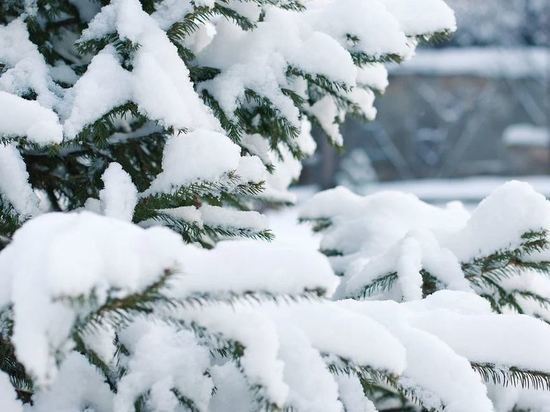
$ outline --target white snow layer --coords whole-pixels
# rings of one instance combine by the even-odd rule
[[[459,203],[451,203],[443,207],[432,206],[419,200],[413,195],[396,192],[382,192],[363,197],[355,195],[344,188],[338,188],[318,194],[303,207],[301,217],[308,219],[329,218],[333,223],[324,233],[320,249],[341,251],[344,255],[331,258],[331,262],[335,270],[344,274],[338,293],[343,296],[355,296],[365,286],[370,284],[379,277],[393,272],[397,272],[400,297],[406,300],[420,299],[422,295],[421,269],[425,269],[444,283],[447,288],[466,291],[470,289],[461,268],[461,263],[467,263],[478,257],[487,256],[502,249],[516,249],[525,240],[521,237],[529,231],[550,230],[550,202],[526,183],[512,181],[496,189],[470,215]]]
[[[175,296],[183,297],[197,295],[204,293],[222,297],[231,293],[238,294],[253,291],[263,291],[267,293],[299,295],[306,290],[323,290],[329,295],[336,289],[338,281],[334,275],[326,258],[321,254],[315,251],[298,250],[288,247],[268,244],[257,241],[244,240],[220,242],[211,252],[191,245],[186,246],[182,254],[186,276],[181,278],[175,283],[173,292]],[[272,262],[277,264],[267,264]]]
[[[17,399],[16,393],[11,383],[7,374],[0,370],[0,410],[8,412],[23,412],[23,408],[21,404]]]
[[[164,151],[162,164],[163,170],[155,179],[146,193],[148,194],[155,193],[169,192],[180,187],[203,181],[212,182],[221,180],[225,174],[237,170],[240,159],[240,147],[235,144],[225,135],[207,130],[197,130],[188,134],[178,134],[171,137],[166,143]]]
[[[550,359],[546,343],[550,338],[550,326],[526,315],[493,315],[487,301],[471,293],[447,291],[438,292],[425,299],[401,304],[389,301],[329,301],[325,299],[276,301],[270,299],[229,301],[235,295],[270,293],[277,295],[298,295],[305,291],[324,290],[330,295],[338,283],[323,255],[303,248],[292,249],[276,243],[273,248],[257,241],[222,242],[211,251],[184,244],[178,236],[163,228],[144,230],[120,220],[84,212],[79,214],[46,214],[25,224],[15,235],[13,242],[0,253],[0,306],[12,304],[15,322],[13,339],[18,357],[38,383],[35,404],[28,411],[71,411],[87,405],[99,411],[125,412],[144,391],[150,391],[145,403],[153,410],[172,410],[177,404],[174,388],[202,410],[216,411],[248,404],[245,386],[258,384],[266,398],[279,406],[290,405],[302,411],[341,411],[344,404],[349,410],[373,410],[372,404],[360,396],[360,385],[353,378],[338,377],[329,372],[327,364],[338,364],[343,360],[398,375],[400,385],[413,390],[426,406],[444,407],[452,412],[493,410],[485,386],[469,362],[491,363],[504,368],[513,366],[550,373]],[[171,281],[170,297],[189,301],[206,296],[220,301],[178,306],[170,312],[171,322],[145,315],[134,318],[117,333],[127,352],[120,354],[126,373],[119,382],[117,394],[112,394],[98,371],[72,349],[70,334],[72,323],[111,297],[122,297],[141,290],[169,270],[183,273]],[[184,321],[244,346],[239,372],[229,364],[212,363],[211,356],[190,331],[174,328],[174,320]],[[85,343],[108,364],[114,356],[113,331],[108,328],[84,335]],[[0,377],[0,403],[15,399]],[[533,196],[525,186],[514,183],[500,191],[525,191],[524,196]],[[80,298],[94,296],[93,307],[78,304]],[[349,195],[339,198],[350,211],[350,200],[363,200]],[[213,385],[219,388],[211,399]],[[426,215],[432,210],[425,206]]]
[[[114,294],[120,297],[142,290],[167,270],[176,270],[179,266],[178,257],[182,249],[181,237],[167,229],[157,227],[145,230],[129,223],[96,215],[86,212],[70,214],[45,214],[30,221],[17,231],[11,244],[0,253],[0,306],[13,304],[15,326],[13,336],[18,358],[35,378],[38,384],[49,383],[55,374],[55,356],[57,351],[67,347],[71,327],[77,316],[82,315],[77,305],[71,304],[71,299],[93,294],[99,306]]]
[[[108,167],[102,175],[102,179],[104,183],[104,188],[99,193],[102,211],[105,216],[111,217],[126,221],[131,222],[136,204],[138,192],[129,175],[123,169],[119,163],[113,162]]]
[[[59,123],[57,115],[51,110],[41,105],[36,101],[27,100],[13,94],[11,94],[0,90],[0,133],[8,137],[17,136],[26,136],[31,142],[42,145],[49,144],[61,143],[62,139],[62,128]]]
[[[6,199],[13,207],[18,214],[28,217],[39,213],[39,201],[28,180],[29,176],[27,172],[25,163],[16,147],[12,145],[4,145],[0,143],[0,198]]]

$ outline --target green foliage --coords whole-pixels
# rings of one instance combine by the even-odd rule
[[[524,370],[514,367],[507,368],[498,366],[493,364],[472,363],[472,368],[481,375],[485,381],[507,387],[509,386],[533,389],[538,390],[550,390],[550,375],[539,371]]]
[[[515,277],[524,275],[529,272],[536,273],[542,276],[550,276],[550,262],[537,257],[537,253],[548,251],[550,247],[550,233],[544,229],[525,232],[521,237],[521,241],[518,247],[499,250],[486,256],[480,256],[468,262],[462,263],[462,271],[476,293],[488,300],[495,312],[501,313],[512,310],[518,313],[529,313],[550,322],[545,316],[526,310],[524,306],[525,302],[536,303],[543,311],[550,308],[550,299],[533,290],[525,289],[519,289],[515,286],[508,286],[507,281]],[[351,293],[349,297],[360,299],[364,299],[391,291],[396,285],[399,273],[393,272],[380,274],[360,289]],[[435,274],[422,268],[421,273],[423,281],[422,288],[424,297],[447,287]],[[332,223],[329,219],[301,219],[313,223],[314,231],[323,231],[331,227]],[[334,249],[321,251],[328,257],[339,256],[345,256],[341,251]]]
[[[494,310],[501,313],[508,308],[524,314],[525,310],[522,306],[522,299],[533,301],[543,307],[547,307],[549,299],[530,290],[519,290],[515,288],[509,288],[506,283],[507,280],[527,272],[534,272],[547,277],[550,273],[550,262],[533,258],[534,254],[547,250],[550,245],[549,233],[545,230],[525,232],[522,236],[522,241],[518,248],[500,250],[486,256],[476,258],[462,265],[463,272],[474,288],[479,294],[489,300]]]
[[[257,231],[249,228],[233,227],[229,225],[219,226],[213,226],[205,224],[199,224],[195,222],[188,222],[161,210],[162,211],[155,211],[151,219],[170,228],[181,235],[184,240],[190,243],[195,242],[200,243],[203,247],[208,248],[214,247],[215,243],[223,239],[236,238],[242,238],[259,239],[268,241],[273,239],[274,236],[270,230],[265,230]]]
[[[0,251],[6,245],[10,242],[10,239],[16,229],[20,227],[21,222],[16,212],[11,205],[0,196]]]
[[[10,307],[0,311],[0,371],[4,372],[8,375],[13,386],[16,390],[18,398],[28,403],[31,399],[33,388],[33,384],[31,379],[27,374],[24,367],[17,359],[15,353],[15,349],[10,339],[13,332],[13,326],[12,315]]]

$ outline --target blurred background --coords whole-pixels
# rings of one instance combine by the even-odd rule
[[[413,59],[400,66],[390,66],[390,84],[384,95],[377,98],[378,118],[367,124],[350,118],[344,125],[345,152],[339,154],[321,135],[317,136],[319,147],[318,154],[307,163],[300,183],[326,188],[341,184],[363,194],[384,188],[392,188],[415,193],[425,200],[437,202],[455,199],[476,202],[501,183],[514,177],[531,182],[538,190],[550,196],[550,0],[446,0],[456,13],[458,25],[457,33],[446,43],[421,47]]]

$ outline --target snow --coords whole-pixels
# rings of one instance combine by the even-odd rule
[[[79,82],[87,82],[81,87],[88,91],[97,81],[105,95],[94,104],[98,108],[94,111],[77,105],[83,119],[71,120],[66,127],[69,137],[73,137],[92,119],[129,100],[134,101],[142,113],[166,126],[182,130],[208,127],[216,131],[219,127],[216,120],[194,90],[189,78],[189,71],[179,56],[176,46],[171,43],[157,21],[142,10],[140,3],[136,0],[117,0],[106,6],[96,15],[82,35],[81,42],[99,38],[113,32],[117,32],[119,36],[140,45],[133,59],[133,70],[129,72],[123,69],[118,62],[112,60],[96,64],[102,68],[93,71],[94,65],[82,76]],[[112,50],[108,48],[98,55],[94,59],[104,53],[111,54]],[[82,97],[83,101],[89,102],[90,98]],[[156,14],[157,19],[162,18]]]
[[[376,408],[372,402],[364,396],[362,385],[356,376],[352,375],[336,375],[336,379],[338,383],[340,394],[340,398],[346,409],[345,410],[349,412],[376,412]]]
[[[187,134],[177,134],[169,138],[165,146],[162,164],[163,170],[152,183],[146,194],[168,192],[176,188],[203,181],[212,182],[220,179],[229,172],[234,171],[238,168],[240,159],[240,148],[227,137],[219,133],[206,130],[197,130]],[[182,159],[187,159],[183,163]]]
[[[337,105],[329,96],[325,96],[308,108],[308,112],[316,118],[324,131],[334,145],[343,146],[343,137],[340,131],[339,124],[343,121],[340,110],[339,110]]]
[[[208,409],[214,412],[225,412],[228,408],[232,410],[239,411],[249,410],[253,408],[251,396],[248,385],[244,377],[237,367],[233,362],[228,362],[222,365],[214,365],[211,370],[213,379],[217,389],[213,396]]]
[[[446,243],[461,261],[467,261],[478,256],[486,256],[500,249],[518,247],[522,240],[520,236],[529,231],[536,231],[542,229],[550,228],[550,204],[543,195],[539,194],[529,184],[516,181],[512,181],[498,188],[487,198],[480,203],[478,207],[474,210],[465,227],[448,239]]]
[[[79,314],[78,305],[70,305],[70,299],[94,294],[97,304],[101,305],[110,296],[122,297],[142,289],[156,280],[167,270],[177,270],[183,243],[177,234],[160,227],[144,230],[132,224],[86,212],[69,214],[54,213],[42,215],[25,224],[14,236],[13,241],[0,255],[0,280],[3,286],[0,298],[0,306],[13,304],[15,326],[13,338],[18,358],[41,385],[52,381],[55,370],[54,356],[57,350],[67,349],[71,324]]]
[[[134,99],[142,111],[150,118],[157,120],[165,125],[181,129],[211,128],[214,130],[218,129],[217,121],[195,91],[189,77],[189,72],[185,64],[179,56],[176,46],[171,43],[164,31],[159,28],[152,18],[142,11],[138,0],[125,0],[119,11],[120,20],[118,30],[121,35],[141,45],[134,58]]]
[[[357,87],[350,92],[348,94],[349,99],[355,104],[357,105],[361,112],[367,120],[374,120],[378,111],[374,107],[375,96],[374,92],[367,88],[366,89]]]
[[[167,30],[175,23],[183,19],[185,15],[194,10],[190,1],[168,0],[164,0],[155,4],[155,12],[151,15],[157,22],[160,28]]]
[[[362,394],[361,386],[354,376],[332,375],[326,366],[340,357],[354,363],[400,375],[399,384],[414,391],[426,406],[441,407],[452,412],[494,410],[485,384],[470,366],[470,362],[493,363],[502,368],[514,366],[550,373],[547,342],[550,337],[550,326],[526,315],[494,315],[487,301],[471,292],[442,291],[404,304],[388,301],[329,301],[325,299],[293,301],[235,301],[229,304],[211,302],[200,305],[183,305],[170,312],[171,322],[146,316],[136,316],[117,333],[126,350],[120,361],[126,372],[119,382],[117,394],[112,394],[98,371],[75,352],[67,341],[66,326],[87,310],[55,298],[61,296],[79,296],[92,292],[101,300],[104,288],[117,288],[116,297],[146,285],[167,267],[178,267],[183,274],[171,281],[170,296],[184,299],[207,293],[214,299],[223,300],[229,293],[262,292],[295,295],[314,287],[328,290],[328,296],[339,284],[326,258],[317,252],[318,238],[294,223],[297,211],[270,212],[269,218],[278,237],[272,245],[257,241],[221,241],[212,251],[181,243],[180,238],[164,229],[143,230],[122,221],[86,213],[67,215],[48,214],[34,219],[17,232],[13,243],[0,253],[0,303],[14,303],[16,349],[28,370],[37,377],[37,356],[52,347],[65,354],[56,375],[53,361],[48,367],[48,387],[40,390],[31,410],[68,412],[89,405],[99,410],[126,411],[140,394],[150,390],[146,403],[152,410],[169,410],[176,405],[173,388],[194,402],[200,410],[222,411],[229,408],[252,408],[248,385],[261,384],[260,392],[276,405],[289,405],[304,411],[352,411],[374,411],[374,407]],[[177,320],[207,328],[208,332],[239,342],[245,347],[238,369],[231,363],[216,362],[190,331],[172,327]],[[84,335],[88,346],[108,363],[113,357],[113,330],[106,329]],[[364,199],[339,189],[319,196],[326,199],[341,193],[345,210],[361,214]],[[412,231],[402,244],[414,260],[424,246],[426,233]],[[525,185],[512,183],[493,194],[495,203],[508,191],[536,197]],[[93,251],[93,259],[102,262],[107,272],[97,272],[93,283],[86,278],[86,269],[94,266],[86,258]],[[532,398],[514,392],[518,404],[531,405],[545,400],[541,393],[534,393]],[[427,215],[437,210],[406,197]],[[333,203],[324,202],[324,212],[339,212]],[[42,348],[42,334],[47,332],[50,346]],[[83,380],[92,384],[65,391]],[[180,212],[193,217],[198,210],[185,209]],[[27,348],[22,339],[32,342],[33,353]],[[305,191],[295,193],[299,199],[309,196]],[[56,257],[57,249],[65,253],[62,260]],[[140,276],[137,288],[131,275]],[[413,265],[398,262],[408,271]],[[138,264],[128,271],[128,261]],[[309,202],[309,213],[315,215],[314,210]],[[211,400],[213,384],[217,389]]]
[[[281,155],[277,156],[269,150],[267,142],[258,135],[246,136],[243,146],[250,150],[262,159],[264,163],[272,165],[276,170],[272,173],[267,175],[265,189],[260,196],[272,201],[279,202],[294,203],[296,199],[293,193],[288,190],[289,186],[300,177],[302,166],[301,162],[294,158],[286,146],[279,144],[279,150]],[[316,149],[316,144],[311,134],[311,124],[307,119],[303,119],[301,123],[301,130],[296,142],[300,150],[306,155],[312,156]]]
[[[265,388],[266,394],[269,400],[279,406],[283,405],[288,395],[289,389],[288,385],[284,382],[283,375],[284,364],[277,356],[279,347],[275,325],[268,318],[266,314],[252,308],[244,308],[240,311],[232,311],[225,307],[217,305],[194,310],[188,310],[181,314],[185,320],[194,322],[215,332],[220,333],[226,338],[237,341],[244,345],[244,352],[240,359],[240,364],[250,384],[258,384]]]
[[[432,206],[421,201],[413,195],[396,192],[380,192],[363,197],[358,196],[343,188],[338,188],[317,194],[302,207],[301,217],[308,219],[330,219],[332,225],[324,231],[320,246],[322,250],[341,252],[341,256],[334,256],[330,258],[334,270],[343,275],[336,297],[361,297],[364,288],[383,276],[395,273],[397,277],[397,287],[381,295],[404,301],[421,299],[423,295],[421,270],[426,270],[447,288],[453,290],[472,291],[460,264],[470,262],[475,258],[488,256],[500,250],[514,250],[524,242],[523,235],[531,231],[549,230],[550,226],[550,202],[526,183],[511,181],[496,189],[470,213],[460,203],[450,203],[443,207]],[[547,252],[529,258],[545,261]],[[514,284],[502,285],[513,290]]]
[[[132,221],[134,210],[137,203],[137,198],[138,192],[128,173],[124,171],[122,167],[119,163],[113,162],[108,167],[103,174],[102,178],[105,187],[100,192],[101,207],[104,215],[110,217],[130,222]]]
[[[88,328],[82,332],[82,337],[85,343],[85,347],[101,360],[106,365],[112,366],[117,352],[117,348],[115,342],[117,338],[115,328],[111,325],[106,323],[93,328]]]
[[[388,73],[386,68],[383,64],[377,63],[366,65],[358,69],[357,78],[357,84],[370,87],[375,90],[383,92],[387,87],[389,83],[388,80]]]
[[[322,410],[326,412],[338,412],[342,411],[342,405],[338,398],[338,386],[328,369],[320,353],[313,348],[306,335],[296,327],[285,325],[281,325],[278,329],[280,342],[279,357],[284,361],[284,379],[288,384],[290,389],[288,403],[299,410],[306,412],[314,412]]]
[[[409,36],[414,36],[421,35],[425,33],[435,33],[447,31],[456,31],[456,22],[453,10],[444,2],[440,0],[416,0],[413,2],[409,0],[380,0],[397,20],[398,20],[402,30]]]
[[[191,206],[187,206],[170,209],[159,209],[158,212],[162,215],[167,215],[183,221],[189,224],[194,224],[200,228],[217,229],[232,231],[249,231],[251,234],[269,230],[269,226],[265,216],[255,211],[244,211],[223,207],[205,204],[198,208]]]
[[[123,131],[111,137],[116,143],[164,128],[171,131],[163,151],[162,170],[145,192],[138,194],[130,176],[118,162],[110,163],[101,177],[104,188],[84,205],[89,211],[44,214],[27,221],[0,252],[0,307],[14,322],[12,341],[17,357],[34,381],[33,405],[24,406],[30,412],[89,410],[119,412],[135,409],[140,396],[145,409],[159,412],[181,409],[180,394],[201,411],[254,410],[259,397],[278,407],[314,412],[375,411],[355,374],[332,374],[329,366],[367,367],[395,376],[401,386],[414,392],[426,407],[454,412],[494,410],[487,388],[469,362],[492,363],[505,369],[513,366],[550,373],[550,326],[530,316],[493,314],[488,302],[475,294],[463,274],[461,263],[506,248],[518,246],[525,231],[550,228],[550,203],[526,184],[513,181],[497,189],[471,213],[461,204],[429,205],[413,195],[387,191],[363,197],[339,188],[316,195],[304,205],[301,216],[308,219],[330,219],[332,224],[320,235],[311,235],[307,226],[296,227],[297,210],[264,215],[196,201],[196,205],[157,210],[204,229],[208,228],[260,232],[274,224],[275,241],[221,241],[210,250],[184,244],[179,235],[163,227],[144,229],[131,223],[138,198],[173,193],[194,184],[234,188],[241,184],[265,182],[263,199],[291,202],[305,195],[287,188],[301,173],[301,163],[292,156],[290,147],[310,156],[316,150],[309,121],[282,89],[288,89],[308,101],[308,84],[301,76],[287,76],[288,67],[347,86],[341,95],[353,101],[367,117],[375,117],[374,93],[387,87],[387,70],[379,63],[357,69],[349,53],[408,58],[413,54],[417,36],[456,28],[452,11],[439,0],[304,0],[304,13],[232,0],[222,5],[245,14],[258,27],[245,32],[233,21],[218,17],[200,23],[193,34],[180,43],[197,54],[196,64],[222,69],[214,79],[193,86],[188,69],[164,31],[196,7],[215,7],[215,0],[158,1],[152,14],[144,11],[139,0],[114,0],[102,9],[88,0],[70,0],[84,19],[90,21],[80,43],[113,34],[138,46],[125,59],[110,45],[95,55],[81,77],[63,63],[47,66],[20,19],[0,28],[0,61],[9,66],[0,78],[0,134],[43,145],[71,140],[112,109],[132,101],[150,121],[139,130],[130,129],[131,117],[115,120]],[[238,108],[254,109],[244,96],[249,88],[265,99],[301,133],[289,144],[270,147],[269,137],[244,133],[238,144],[222,133],[220,125],[194,89],[210,92],[231,119]],[[24,217],[40,214],[40,191],[34,191],[16,144],[0,146],[0,194]],[[104,304],[142,291],[172,273],[166,288],[154,292],[155,310],[137,313],[105,309]],[[334,99],[323,93],[308,110],[339,146],[342,141],[338,123],[345,115]],[[396,272],[395,288],[378,296],[387,300],[340,300],[355,295],[380,275]],[[22,411],[8,378],[0,371],[0,410]],[[530,279],[535,274],[523,273],[502,283],[506,289],[520,284],[538,291],[550,290],[550,282]],[[447,289],[423,299],[422,270],[428,271]],[[111,369],[107,377],[76,350],[75,333],[89,351]],[[523,406],[543,395],[514,392],[513,402]],[[100,308],[105,311],[100,325],[80,323]],[[222,355],[227,340],[236,345],[238,359]],[[326,258],[317,248],[344,254]],[[22,98],[31,90],[37,93],[36,102]],[[121,322],[109,322],[108,316],[121,316]],[[217,189],[211,190],[210,199],[220,195]]]
[[[50,68],[50,74],[53,80],[70,85],[74,85],[78,79],[78,77],[75,71],[63,61],[58,61],[55,65]]]
[[[312,13],[315,19],[314,26],[338,40],[343,46],[352,50],[362,52],[370,56],[383,56],[389,54],[395,54],[401,56],[408,56],[411,51],[404,33],[397,19],[380,1],[365,2],[361,0],[339,0],[326,2],[326,6],[316,15]],[[348,34],[357,37],[358,41],[349,48]]]
[[[309,303],[304,303],[272,309],[274,317],[299,327],[309,338],[313,346],[323,353],[336,355],[348,360],[357,365],[370,366],[376,369],[396,374],[400,374],[404,369],[406,364],[406,350],[398,340],[382,325],[369,317],[362,316],[339,307],[338,303],[326,303],[321,304]]]
[[[335,289],[339,281],[333,274],[327,259],[315,250],[300,249],[283,243],[268,244],[262,241],[243,240],[220,242],[211,252],[194,246],[186,246],[181,256],[184,263],[183,269],[186,275],[175,283],[173,292],[175,296],[184,297],[208,293],[222,298],[231,294],[238,294],[250,291],[262,291],[273,294],[299,295],[308,290],[318,289],[325,291],[329,296]]]
[[[67,100],[70,104],[70,112],[63,125],[66,136],[70,139],[75,138],[82,129],[113,109],[126,103],[131,99],[131,74],[122,68],[116,54],[114,47],[108,46],[93,58],[85,74],[81,76],[74,86],[68,93]]]
[[[445,405],[445,410],[459,412],[464,410],[481,412],[492,410],[491,403],[487,397],[486,390],[479,375],[472,369],[468,360],[453,351],[436,337],[419,330],[411,329],[403,334],[402,339],[407,348],[407,368],[404,372],[401,382],[407,387],[411,385],[416,391],[426,407],[441,408],[441,405]],[[430,352],[430,363],[426,364],[424,355]]]
[[[28,181],[29,176],[26,170],[26,166],[17,148],[13,145],[4,145],[0,143],[0,197],[4,198],[12,205],[16,212],[24,217],[36,215],[39,211],[39,200]]]
[[[0,90],[17,95],[23,94],[32,90],[36,93],[38,103],[48,109],[51,109],[57,99],[50,89],[51,84],[51,80],[45,60],[35,44],[30,41],[26,25],[22,19],[17,19],[4,26],[0,25],[0,61],[8,67],[2,71],[0,78]]]
[[[464,410],[479,411],[493,410],[487,395],[487,391],[480,378],[472,369],[469,362],[492,363],[503,366],[517,365],[532,370],[548,370],[548,359],[543,342],[550,329],[544,322],[522,315],[492,315],[487,302],[477,295],[460,292],[442,291],[434,294],[422,301],[403,304],[387,301],[343,301],[339,304],[346,308],[371,317],[389,329],[407,349],[407,366],[400,381],[404,386],[419,385],[418,396],[429,406],[438,406],[442,400],[446,410],[459,412]],[[540,343],[530,347],[531,336]],[[528,341],[522,338],[529,335]],[[526,349],[524,345],[529,345],[530,349]],[[425,359],[429,353],[429,362]],[[442,371],[441,365],[447,365]]]
[[[16,393],[10,382],[8,375],[2,371],[0,371],[0,410],[8,412],[23,412],[23,408],[21,404],[17,399]]]
[[[196,207],[192,206],[183,206],[178,208],[166,209],[159,209],[158,212],[160,213],[169,215],[178,219],[180,219],[188,223],[193,223],[201,225],[202,223],[201,216],[201,212]]]
[[[15,136],[24,136],[31,142],[41,145],[61,143],[63,138],[62,129],[57,116],[53,111],[43,106],[36,101],[26,100],[13,94],[5,92],[0,90],[0,134],[8,137]]]
[[[442,291],[428,297],[422,307],[414,304],[414,301],[403,306],[416,308],[416,314],[411,319],[414,326],[430,333],[440,338],[458,353],[473,362],[492,363],[502,366],[508,366],[512,365],[529,370],[547,371],[550,366],[544,342],[550,332],[548,325],[540,320],[524,315],[499,315],[491,313],[489,305],[480,297],[470,294],[466,296],[458,292]],[[442,303],[448,298],[455,299],[458,304],[471,308],[466,312],[463,307],[461,313],[452,306],[446,308]],[[436,307],[431,305],[431,299],[436,300]],[[506,345],[496,343],[506,341]],[[524,341],[525,336],[530,338]]]
[[[267,230],[268,228],[267,222],[265,216],[255,211],[246,211],[234,210],[222,207],[207,205],[200,206],[201,217],[204,224],[211,227],[235,227],[257,231]]]
[[[32,412],[48,412],[52,411],[63,412],[70,412],[87,408],[91,408],[98,411],[108,411],[112,404],[112,394],[109,388],[105,382],[103,376],[96,367],[91,365],[85,357],[73,351],[61,364],[59,371],[56,378],[53,382],[46,390],[38,392],[33,398]]]
[[[548,391],[542,390],[515,388],[505,388],[495,385],[489,385],[489,393],[494,403],[495,409],[496,412],[506,412],[515,408],[513,407],[529,410],[544,412],[548,412],[550,409],[550,395]]]
[[[363,198],[352,193],[344,188],[340,187],[318,194],[303,205],[300,214],[302,218],[314,219],[319,218],[335,218],[340,224],[323,239],[321,246],[325,250],[336,249],[341,250],[347,253],[352,253],[362,249],[370,251],[368,256],[373,256],[386,250],[388,245],[393,244],[404,237],[407,233],[415,229],[421,229],[428,228],[436,231],[447,232],[461,227],[468,216],[464,209],[450,205],[444,208],[440,208],[424,203],[414,196],[398,192],[381,192]]]
[[[213,387],[211,380],[205,373],[210,363],[209,353],[206,348],[199,346],[194,335],[190,332],[184,330],[177,332],[169,325],[158,322],[153,322],[143,319],[138,319],[121,333],[120,339],[131,354],[126,364],[127,372],[120,381],[117,393],[114,398],[113,411],[118,412],[124,412],[132,409],[137,398],[151,389],[151,395],[148,401],[150,408],[155,411],[174,410],[179,403],[173,392],[174,388],[182,395],[191,400],[198,410],[206,410]]]
[[[503,141],[505,145],[514,147],[521,146],[527,146],[545,148],[550,148],[550,129],[542,127],[537,127],[531,124],[514,124],[505,129],[503,136]]]
[[[268,174],[266,169],[259,157],[255,156],[243,156],[240,160],[236,172],[240,179],[245,182],[250,182],[259,183],[264,181],[268,178]]]
[[[241,362],[245,374],[252,383],[262,383],[270,400],[278,405],[283,404],[290,393],[288,382],[284,381],[285,365],[279,354],[281,350],[281,342],[291,339],[304,350],[308,347],[307,343],[318,352],[332,354],[354,362],[359,365],[367,365],[396,373],[404,370],[405,350],[398,341],[379,324],[367,317],[342,309],[328,302],[307,302],[284,305],[267,302],[258,307],[242,304],[232,304],[233,310],[217,305],[190,309],[180,313],[182,318],[222,334],[227,338],[241,342],[245,347]],[[303,386],[299,389],[301,397],[294,402],[305,402],[313,395],[307,393],[307,388]],[[279,330],[284,327],[284,332],[280,338]],[[324,380],[324,385],[331,385],[330,381]],[[311,365],[318,369],[319,363]],[[294,328],[301,330],[301,335]]]

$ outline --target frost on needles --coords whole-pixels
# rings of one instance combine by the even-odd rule
[[[459,235],[442,240],[429,230],[405,242],[406,256],[394,269],[407,302],[379,301],[342,293],[349,283],[336,277],[328,261],[319,253],[301,253],[263,242],[273,236],[260,209],[266,204],[294,202],[287,186],[300,175],[301,160],[316,150],[310,132],[313,123],[323,130],[333,145],[343,145],[339,125],[348,113],[369,120],[375,116],[374,97],[388,85],[384,62],[411,58],[418,41],[446,36],[456,28],[452,10],[438,0],[357,0],[8,0],[0,3],[0,412],[244,411],[279,410],[342,412],[385,410],[407,401],[429,410],[476,411],[544,405],[550,370],[548,351],[550,328],[537,318],[504,313],[487,292],[494,275],[456,239],[476,239],[466,222]],[[498,232],[507,243],[495,245],[490,238],[484,254],[531,269],[542,261],[532,257],[546,250],[544,220],[526,232]],[[502,406],[502,390],[483,381],[518,386],[512,406]],[[435,280],[429,290],[420,286],[416,272],[422,264]],[[479,285],[458,276],[466,263]],[[543,211],[547,205],[533,195],[524,202]],[[334,214],[315,213],[309,216],[328,225]],[[347,194],[337,201],[347,209],[349,199]],[[522,312],[543,316],[530,307]]]

